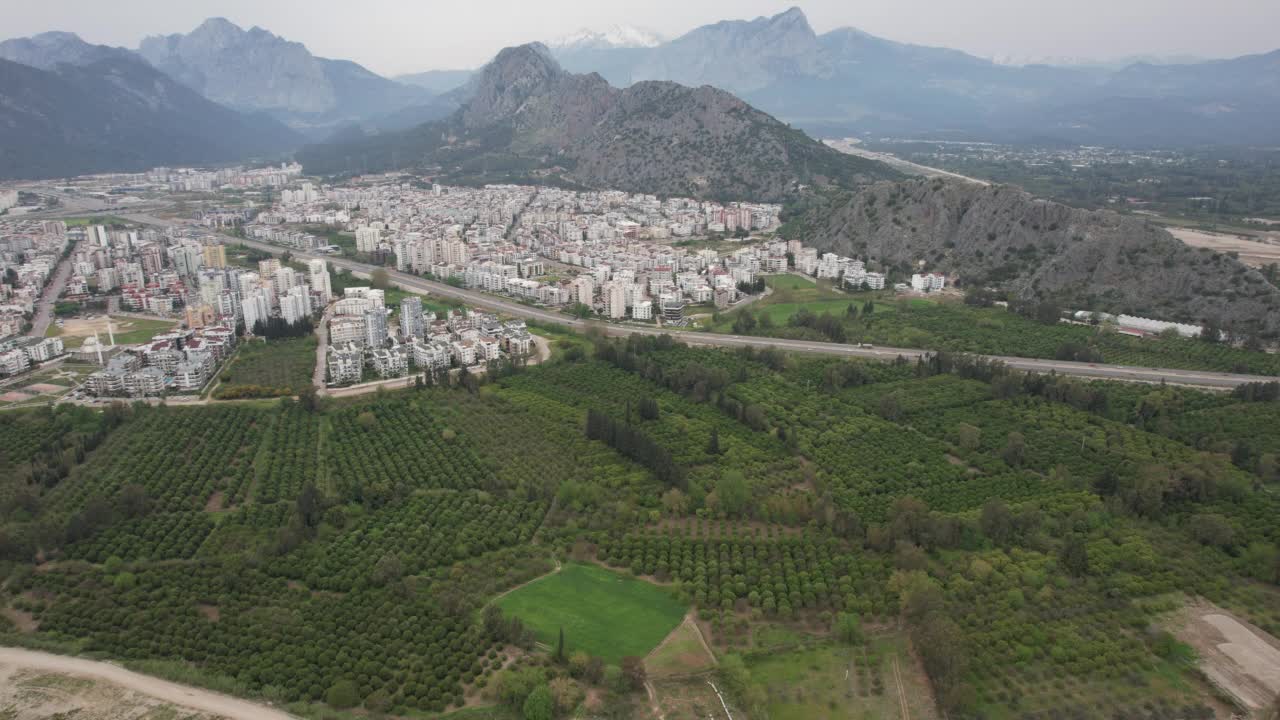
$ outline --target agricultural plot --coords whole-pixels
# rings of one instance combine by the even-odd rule
[[[237,495],[253,475],[252,461],[260,435],[262,411],[242,405],[196,408],[145,408],[135,411],[135,417],[110,436],[89,461],[73,470],[71,481],[58,484],[51,496],[57,506],[77,512],[93,498],[115,497],[127,486],[140,486],[153,510],[170,511],[203,509],[215,492]]]
[[[213,395],[219,399],[234,399],[296,395],[311,385],[316,358],[316,341],[314,337],[248,341],[239,347],[233,359],[219,374],[219,384]]]
[[[612,663],[619,663],[625,656],[643,657],[662,641],[680,622],[687,608],[671,592],[642,580],[627,577],[596,566],[568,563],[561,571],[537,580],[500,598],[497,603],[503,612],[518,617],[535,632],[540,642],[555,647],[560,631],[564,631],[566,652],[581,650]]]
[[[1248,426],[1272,418],[1270,391],[1231,397],[1168,389],[1013,375],[957,357],[946,364],[861,364],[760,352],[695,350],[658,338],[575,342],[588,349],[466,389],[423,388],[308,406],[289,400],[182,407],[67,408],[0,414],[5,577],[0,602],[31,640],[182,671],[314,714],[335,708],[408,717],[466,707],[465,717],[519,717],[541,683],[569,708],[653,709],[671,718],[723,717],[725,708],[702,676],[715,681],[734,717],[1043,718],[1199,720],[1225,709],[1181,645],[1158,631],[1171,612],[1203,597],[1256,635],[1280,631],[1279,498],[1263,483],[1271,437]],[[1215,627],[1209,645],[1250,644],[1234,627]],[[692,626],[694,619],[718,653],[714,669]],[[580,559],[549,576],[552,556]],[[563,628],[568,660],[550,658]],[[645,694],[640,657],[657,692]]]
[[[822,646],[783,653],[752,656],[747,661],[753,685],[763,694],[770,718],[777,720],[826,720],[865,719],[930,720],[938,717],[928,684],[918,664],[907,650],[904,640],[898,636],[872,638],[866,645],[848,647]]]

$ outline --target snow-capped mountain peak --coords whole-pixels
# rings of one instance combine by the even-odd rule
[[[599,49],[622,48],[648,48],[655,47],[663,43],[664,39],[655,32],[631,26],[615,25],[603,31],[595,31],[584,28],[563,37],[551,43],[550,46],[555,49]]]

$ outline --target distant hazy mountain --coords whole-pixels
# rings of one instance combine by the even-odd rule
[[[298,155],[308,173],[330,174],[414,167],[459,180],[529,180],[673,195],[770,200],[789,198],[802,185],[854,185],[898,174],[880,163],[838,153],[721,90],[710,87],[690,88],[670,82],[644,82],[620,91],[596,75],[574,75],[563,70],[541,44],[504,49],[460,94],[466,100],[451,117],[407,131],[303,149]]]
[[[28,38],[16,38],[0,42],[0,58],[46,70],[50,70],[59,64],[85,65],[101,60],[112,58],[137,57],[131,52],[123,48],[115,48],[87,43],[74,33],[60,32],[47,32]]]
[[[438,95],[455,89],[463,85],[475,74],[476,70],[434,70],[420,73],[401,75],[394,78],[397,82],[422,88],[433,94]]]
[[[896,43],[847,27],[817,36],[799,8],[772,17],[722,22],[698,28],[670,42],[651,47],[555,48],[553,52],[564,67],[574,72],[597,72],[621,88],[643,80],[669,80],[693,87],[708,84],[733,92],[752,104],[784,120],[825,136],[870,132],[900,136],[914,134],[1014,141],[1029,139],[1120,144],[1280,143],[1280,123],[1273,122],[1280,100],[1277,54],[1182,65],[1135,64],[1122,69],[1001,64],[953,50]]]
[[[292,42],[257,27],[246,31],[222,18],[212,18],[190,33],[145,38],[138,52],[159,69],[212,100],[240,110],[266,112],[296,128],[314,134],[327,133],[338,127],[428,102],[430,94],[423,89],[388,80],[352,62],[314,57],[302,43]]]
[[[55,48],[39,56],[25,55],[28,60],[54,65],[52,70],[0,59],[0,178],[43,178],[112,171],[138,171],[159,165],[202,164],[244,160],[253,157],[272,157],[299,146],[302,137],[267,116],[248,116],[212,102],[175,81],[131,53],[102,48],[71,55]],[[62,50],[83,45],[77,37]],[[15,55],[12,44],[6,43],[5,55]],[[73,58],[79,58],[84,64],[72,64]]]
[[[1238,332],[1280,333],[1280,291],[1260,273],[1223,254],[1190,248],[1156,224],[1115,212],[1082,210],[1034,198],[1018,188],[932,179],[916,179],[905,182],[877,184],[858,193],[833,192],[810,196],[810,202],[785,228],[788,234],[826,251],[855,255],[905,270],[924,258],[931,269],[957,275],[965,284],[1002,286],[1021,299],[1052,299],[1067,307],[1092,308],[1194,322],[1218,321]]]

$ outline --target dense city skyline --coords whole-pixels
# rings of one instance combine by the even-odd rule
[[[378,0],[357,4],[318,2],[251,3],[244,0],[200,0],[178,4],[149,0],[130,2],[130,13],[120,13],[117,5],[75,0],[15,7],[6,15],[7,38],[54,30],[76,32],[91,42],[135,48],[143,36],[188,32],[208,17],[221,16],[247,28],[255,25],[306,45],[318,55],[356,61],[387,75],[434,69],[477,67],[505,46],[536,40],[550,41],[584,28],[599,30],[617,24],[637,26],[673,38],[705,23],[775,14],[788,8],[785,2],[711,0],[693,5],[662,0],[641,6],[580,0],[553,0],[539,4],[536,14],[523,4],[491,2],[442,7]],[[1070,4],[1016,3],[1005,0],[979,0],[965,5],[963,15],[941,12],[936,0],[871,0],[854,7],[832,0],[815,0],[799,5],[819,33],[847,25],[897,41],[956,48],[980,56],[1015,62],[1033,60],[1110,60],[1140,56],[1179,57],[1230,57],[1276,49],[1273,28],[1280,24],[1280,5],[1244,0],[1225,0],[1207,14],[1201,5],[1181,1],[1135,0],[1119,5],[1092,0]]]

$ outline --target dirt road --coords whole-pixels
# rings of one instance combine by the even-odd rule
[[[1266,232],[1250,235],[1210,232],[1190,228],[1168,227],[1168,231],[1189,246],[1199,248],[1208,248],[1220,253],[1235,252],[1243,263],[1255,267],[1261,267],[1273,263],[1280,262],[1280,232]]]
[[[0,648],[0,665],[10,665],[20,668],[80,676],[111,683],[172,704],[237,720],[296,720],[294,716],[272,708],[203,689],[181,685],[130,671],[113,664],[16,648]]]

